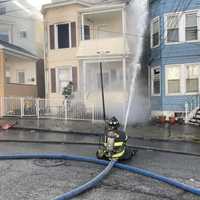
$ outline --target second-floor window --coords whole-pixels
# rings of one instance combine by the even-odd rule
[[[186,14],[185,17],[185,23],[186,21],[185,28],[185,33],[186,41],[189,41],[198,40],[198,20],[197,13],[188,13],[190,14]]]
[[[151,45],[152,47],[156,47],[159,46],[160,42],[160,22],[159,17],[157,17],[153,19],[151,25]]]
[[[50,45],[50,49],[58,49],[69,48],[76,47],[76,23],[74,22],[70,22],[72,23],[66,23],[50,25],[49,29]]]
[[[7,42],[9,42],[9,33],[7,32],[0,32],[0,40]]]
[[[167,41],[168,43],[179,42],[179,15],[177,14],[173,14],[175,15],[168,15],[167,18]]]
[[[6,7],[0,7],[0,15],[5,15],[6,13]]]

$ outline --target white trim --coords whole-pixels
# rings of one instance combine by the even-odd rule
[[[151,71],[150,69],[151,73],[150,75],[151,85],[151,96],[160,96],[161,94],[161,67],[159,66],[158,66],[151,67]],[[159,94],[155,94],[154,91],[154,82],[153,71],[156,69],[160,69],[160,93]]]
[[[80,9],[79,13],[80,11],[80,13],[89,14],[100,13],[109,12],[121,10],[123,8],[125,8],[126,4],[107,4],[109,5],[104,5],[94,6],[87,8]]]
[[[160,24],[160,16],[156,16],[158,17],[153,18],[151,22],[151,32],[150,30],[151,34],[150,36],[151,38],[151,48],[156,48],[160,46],[160,37],[161,33]],[[159,26],[159,41],[158,45],[153,46],[153,23],[156,21],[158,20]]]
[[[42,8],[41,12],[43,13],[41,14],[44,14],[46,9],[59,7],[75,4],[77,4],[89,7],[90,6],[92,5],[88,3],[87,3],[77,0],[71,0],[73,1],[63,2],[65,1],[53,3],[43,5]]]

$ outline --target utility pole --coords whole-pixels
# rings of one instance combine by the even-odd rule
[[[100,55],[100,76],[101,86],[102,100],[103,115],[104,122],[105,120],[106,122],[106,115],[105,102],[104,87],[103,72],[103,64],[102,59],[105,54],[109,54],[111,52],[109,51],[101,51],[103,52],[98,52],[96,53]]]
[[[106,121],[106,117],[105,104],[104,88],[103,71],[102,66],[102,61],[100,61],[100,74],[101,86],[102,100],[103,113],[103,117],[104,121]]]

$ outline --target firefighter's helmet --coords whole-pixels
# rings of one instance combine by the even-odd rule
[[[109,121],[108,119],[107,125],[108,123],[108,128],[113,130],[119,128],[120,126],[120,124],[117,118],[116,117],[112,117]]]

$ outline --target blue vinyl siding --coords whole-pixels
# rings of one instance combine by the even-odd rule
[[[200,9],[200,5],[199,0],[192,0],[188,7],[188,1],[184,0],[150,0],[150,19],[160,16],[160,46],[156,48],[151,48],[150,63],[151,67],[157,66],[161,66],[161,96],[157,97],[151,96],[151,107],[152,111],[162,110],[165,111],[184,111],[185,101],[189,98],[193,97],[188,95],[172,96],[166,96],[165,85],[165,65],[175,64],[198,63],[200,63],[200,42],[185,42],[174,44],[165,44],[164,39],[164,30],[165,24],[164,19],[164,15],[168,13],[172,13],[176,11],[180,11],[193,10]]]

